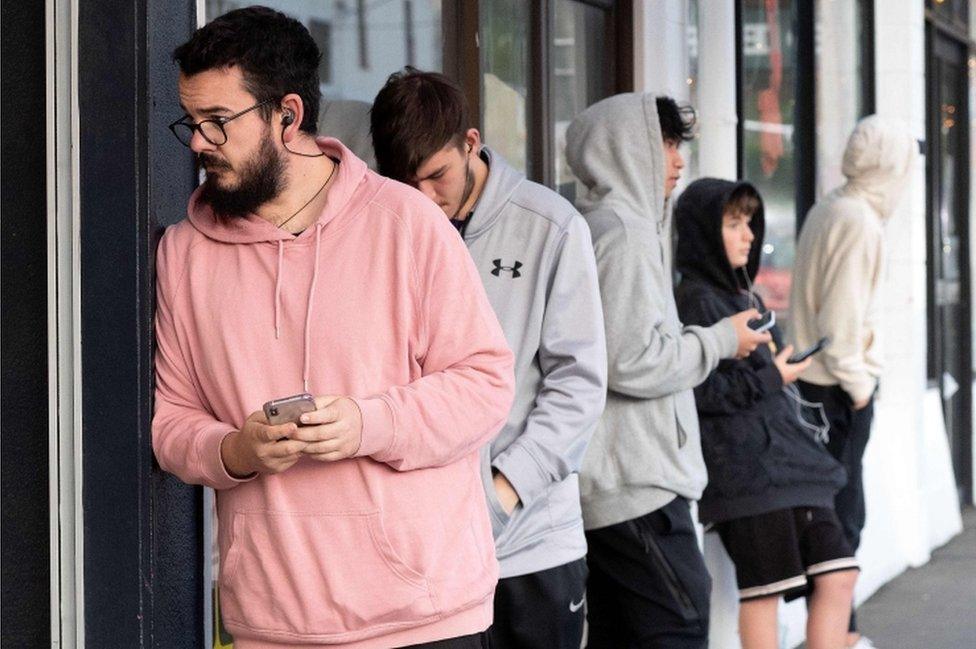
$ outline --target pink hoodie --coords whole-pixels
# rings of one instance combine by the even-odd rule
[[[221,613],[238,649],[311,645],[383,649],[479,632],[490,626],[497,569],[489,520],[479,474],[478,450],[496,434],[506,419],[513,393],[513,359],[465,246],[441,211],[418,192],[373,173],[336,139],[319,139],[321,149],[341,161],[318,223],[295,237],[254,216],[224,224],[191,196],[188,219],[166,230],[158,251],[156,390],[153,444],[160,465],[186,482],[218,489]],[[316,395],[352,395],[363,414],[363,441],[355,459],[322,464],[305,458],[283,473],[241,481],[228,475],[220,458],[220,442],[266,401],[307,390]]]

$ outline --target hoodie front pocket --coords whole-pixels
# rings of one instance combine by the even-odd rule
[[[234,540],[228,554],[222,587],[223,613],[228,621],[253,629],[293,636],[315,636],[320,639],[350,640],[371,635],[370,629],[395,629],[433,616],[435,612],[426,578],[399,558],[388,539],[378,512],[319,514],[260,511],[235,513]]]
[[[507,513],[499,500],[494,486],[490,455],[490,445],[486,445],[480,452],[480,463],[482,483],[490,516],[493,537],[496,541],[504,531],[511,519],[511,514]]]

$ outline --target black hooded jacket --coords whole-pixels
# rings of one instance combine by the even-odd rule
[[[772,349],[764,344],[743,360],[727,359],[694,391],[700,419],[703,452],[710,479],[698,506],[702,523],[714,523],[797,506],[833,507],[833,496],[847,480],[843,469],[801,421],[797,403],[785,391]],[[764,217],[762,205],[749,223],[755,237],[745,269],[734,270],[727,259],[722,234],[723,207],[733,191],[743,183],[707,178],[692,183],[681,195],[673,211],[677,238],[676,266],[682,277],[675,294],[679,315],[684,324],[705,326],[761,303],[758,296],[750,300],[745,275],[753,282],[758,271],[764,230]],[[783,343],[778,328],[772,327],[773,347],[780,349]]]

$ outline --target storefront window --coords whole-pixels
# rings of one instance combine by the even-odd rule
[[[843,182],[841,163],[846,142],[858,119],[870,110],[864,88],[867,62],[863,60],[861,40],[871,36],[864,33],[863,1],[857,0],[836,0],[816,3],[815,41],[816,61],[816,105],[817,197],[822,196]]]
[[[383,2],[360,0],[263,0],[261,4],[281,11],[305,24],[323,53],[319,72],[324,102],[339,100],[352,100],[371,103],[390,74],[409,64],[424,70],[442,71],[442,55],[441,0],[390,0]],[[206,0],[207,20],[249,4],[242,1]]]
[[[483,0],[479,6],[482,80],[483,132],[485,142],[517,169],[523,172],[527,170],[528,148],[527,134],[529,82],[529,4],[520,0]]]
[[[926,0],[926,4],[928,9],[933,12],[937,19],[952,24],[966,30],[968,25],[969,5],[970,0]]]
[[[568,166],[565,153],[566,131],[573,118],[586,107],[611,93],[608,76],[604,72],[607,61],[605,38],[608,26],[608,16],[605,10],[570,0],[556,0],[552,7],[554,11],[550,44],[550,80],[551,88],[552,132],[555,149],[555,166],[554,183],[557,190],[572,202],[580,189]]]
[[[755,185],[764,198],[766,227],[761,270],[756,284],[767,305],[784,318],[788,313],[792,266],[794,260],[796,235],[794,117],[796,97],[796,35],[793,30],[795,7],[793,0],[742,0],[741,58],[742,116],[742,153],[744,177]]]

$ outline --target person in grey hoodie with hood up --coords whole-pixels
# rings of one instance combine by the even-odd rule
[[[575,208],[558,194],[527,179],[481,143],[479,131],[471,126],[462,90],[443,75],[408,69],[391,77],[376,98],[371,115],[373,140],[380,173],[413,185],[437,203],[456,226],[469,249],[516,360],[516,399],[504,428],[483,454],[483,477],[500,565],[500,577],[495,596],[495,618],[489,633],[494,648],[578,649],[583,636],[586,544],[579,499],[578,474],[586,448],[604,406],[606,394],[606,350],[596,266],[589,229]]]
[[[593,235],[607,336],[608,388],[606,408],[585,458],[581,478],[582,509],[589,547],[590,578],[587,587],[589,648],[703,648],[707,646],[710,580],[699,548],[690,511],[690,501],[699,499],[707,480],[692,389],[704,380],[723,358],[743,357],[771,338],[748,327],[760,314],[753,309],[725,318],[710,327],[682,327],[673,296],[669,199],[683,167],[679,146],[690,138],[694,120],[670,98],[632,93],[606,98],[582,112],[567,129],[567,159],[573,172],[589,191],[577,202]]]
[[[903,124],[874,114],[861,120],[850,135],[841,166],[847,182],[824,197],[810,210],[804,222],[797,247],[791,296],[793,335],[798,347],[806,347],[825,335],[832,343],[816,356],[797,384],[806,399],[823,403],[830,424],[829,451],[845,466],[849,480],[835,498],[835,508],[851,548],[857,550],[866,516],[862,477],[862,459],[869,437],[873,415],[873,398],[882,369],[879,335],[879,301],[883,267],[884,225],[897,205],[917,158],[917,142]],[[867,640],[862,641],[852,612],[847,646],[873,647]]]

